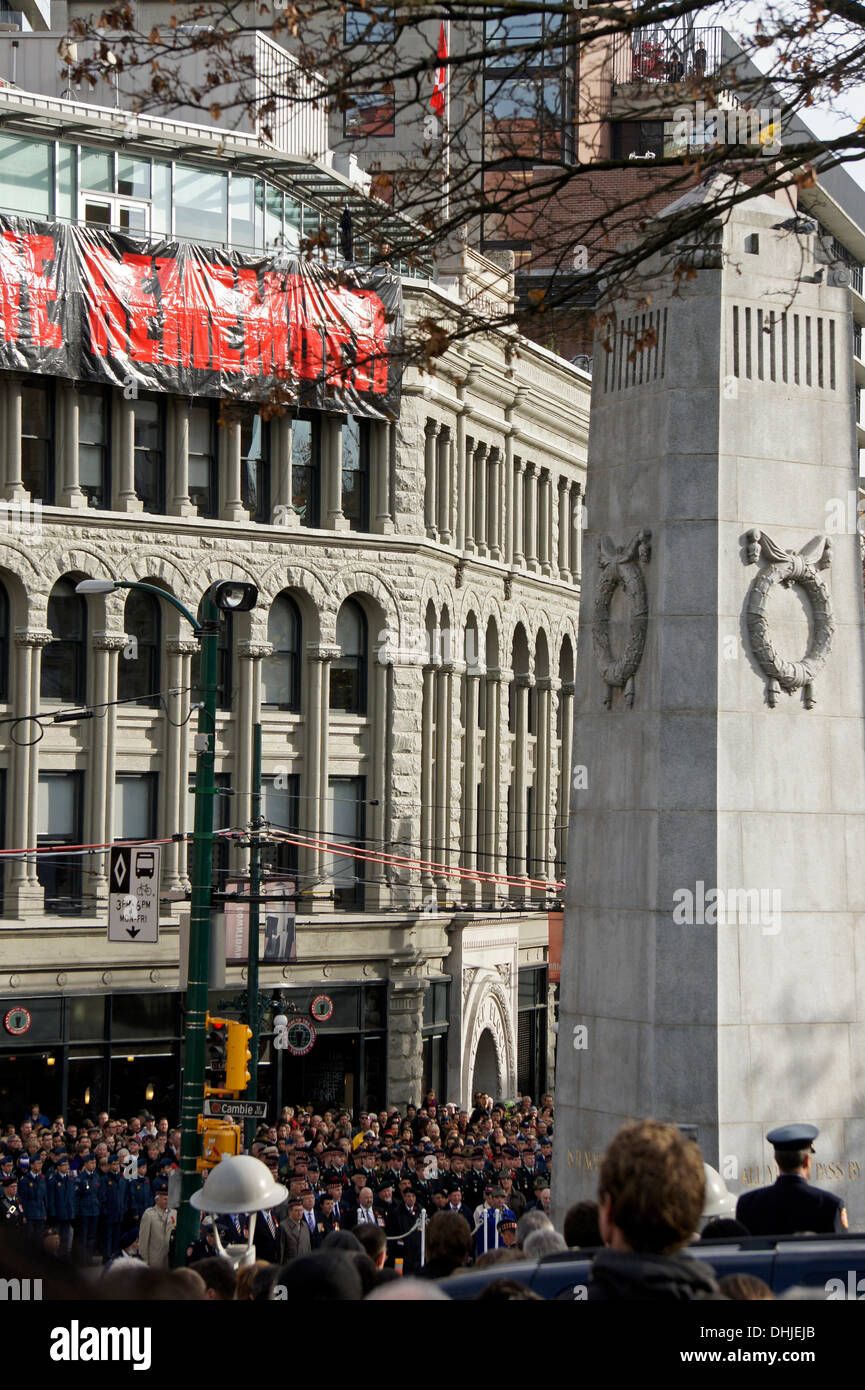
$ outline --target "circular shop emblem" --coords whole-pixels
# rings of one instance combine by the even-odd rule
[[[5,1015],[4,1025],[8,1033],[14,1035],[22,1035],[30,1029],[32,1020],[30,1012],[21,1006],[12,1007]]]
[[[287,1050],[295,1056],[304,1056],[312,1050],[316,1040],[315,1028],[307,1018],[297,1017],[291,1021],[286,1031],[287,1043]]]
[[[325,994],[321,994],[313,999],[310,1011],[314,1019],[318,1022],[325,1022],[329,1020],[333,1014],[334,1008],[333,1000]]]

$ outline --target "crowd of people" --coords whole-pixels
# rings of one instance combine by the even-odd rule
[[[441,1102],[430,1092],[419,1106],[360,1113],[355,1123],[347,1111],[285,1106],[277,1124],[260,1126],[249,1150],[287,1190],[287,1200],[259,1217],[254,1237],[256,1252],[272,1263],[320,1248],[329,1234],[368,1226],[385,1234],[387,1266],[409,1274],[419,1271],[426,1256],[428,1222],[437,1212],[450,1211],[466,1226],[472,1255],[513,1245],[517,1220],[527,1211],[549,1212],[554,1112],[551,1096],[520,1096],[514,1104],[496,1104],[489,1095],[477,1094],[472,1111]],[[180,1161],[180,1130],[145,1112],[129,1119],[101,1113],[77,1125],[44,1115],[37,1102],[20,1124],[7,1124],[0,1145],[0,1222],[63,1256],[94,1265],[142,1259],[153,1269],[168,1269],[174,1259],[175,1214],[168,1185]],[[220,1223],[226,1240],[244,1238],[249,1225],[241,1214]],[[203,1226],[196,1246],[186,1257],[207,1256],[216,1246],[213,1228]]]
[[[42,1115],[37,1104],[20,1125],[8,1125],[0,1143],[0,1251],[28,1251],[65,1272],[57,1280],[83,1278],[84,1297],[234,1300],[404,1298],[448,1297],[433,1282],[496,1264],[502,1267],[477,1297],[521,1299],[538,1297],[509,1265],[575,1250],[588,1253],[592,1265],[584,1296],[589,1300],[771,1299],[767,1285],[742,1273],[722,1279],[688,1247],[702,1239],[750,1233],[713,1196],[700,1150],[677,1127],[648,1119],[626,1124],[612,1140],[599,1167],[597,1200],[582,1200],[568,1209],[558,1231],[550,1216],[554,1110],[551,1096],[502,1104],[480,1094],[469,1113],[428,1095],[421,1106],[352,1117],[346,1112],[287,1106],[275,1125],[261,1124],[246,1156],[212,1168],[192,1204],[202,1211],[197,1237],[183,1252],[176,1249],[175,1171],[180,1159],[180,1132],[163,1117],[113,1118],[104,1113],[79,1127]],[[775,1185],[752,1195],[780,1232],[799,1229],[803,1218],[817,1231],[846,1228],[843,1206],[807,1182],[815,1126],[793,1124],[771,1132],[781,1173]],[[236,1179],[227,1164],[245,1165],[252,1182],[247,1212],[217,1199],[221,1178]],[[755,1201],[740,1197],[749,1213]]]

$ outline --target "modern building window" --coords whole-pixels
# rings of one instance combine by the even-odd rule
[[[79,484],[86,497],[89,507],[104,509],[110,508],[111,491],[110,472],[110,396],[107,391],[97,388],[78,388],[78,430]]]
[[[365,819],[366,779],[362,777],[331,777],[329,781],[330,840],[356,848],[363,848],[365,833]],[[364,860],[333,854],[328,877],[332,880],[335,907],[339,909],[353,908],[362,911],[364,903]]]
[[[162,514],[165,509],[165,418],[164,401],[158,398],[141,397],[133,402],[134,430],[134,478],[136,495],[142,501],[144,512]]]
[[[262,814],[274,829],[297,833],[300,825],[300,776],[296,774],[280,774],[275,777],[263,780],[263,793]],[[298,871],[298,846],[276,839],[262,849],[262,867],[271,874],[296,878]]]
[[[24,382],[21,389],[21,425],[22,481],[32,499],[51,504],[54,499],[54,443],[55,433],[54,410],[55,395],[53,381]]]
[[[79,772],[46,772],[39,775],[38,794],[37,845],[42,846],[73,846],[81,843],[83,788],[83,774]],[[77,855],[59,853],[55,855],[40,854],[37,859],[37,875],[45,895],[45,913],[61,915],[78,913],[83,910],[82,893],[82,859]]]
[[[382,17],[378,11],[372,8],[350,7],[345,11],[344,30],[345,44],[361,43],[376,44],[392,42],[396,32],[394,19],[390,16]]]
[[[118,698],[151,707],[160,707],[161,618],[158,598],[146,592],[132,590],[125,601],[124,629],[128,639],[127,644],[120,654],[118,673]]]
[[[369,531],[369,523],[370,422],[349,415],[342,424],[342,510],[349,522],[352,531]]]
[[[154,773],[118,774],[115,784],[115,815],[114,836],[116,840],[151,840],[156,836],[157,779]]]
[[[275,598],[268,617],[268,640],[273,646],[273,654],[263,660],[262,675],[262,704],[288,711],[299,712],[301,704],[301,672],[302,626],[300,612],[294,600],[284,593]]]
[[[8,595],[4,586],[0,583],[0,704],[8,703],[9,693],[10,661],[10,628]]]
[[[0,137],[0,187],[3,207],[11,211],[39,217],[52,216],[54,172],[53,147],[50,143],[18,138],[4,133]]]
[[[293,419],[290,426],[292,458],[292,504],[303,526],[317,528],[320,524],[321,431],[319,417]]]
[[[73,580],[63,579],[55,585],[49,598],[47,609],[47,624],[54,638],[42,651],[41,670],[41,698],[76,704],[84,702],[86,689],[86,644],[87,616],[85,599],[76,593]]]
[[[250,177],[233,174],[230,183],[230,240],[233,247],[242,251],[264,248],[264,209],[265,195],[263,182]]]
[[[175,231],[178,236],[201,242],[223,245],[228,241],[228,180],[226,174],[208,170],[177,165],[175,169],[174,191]]]
[[[270,502],[270,425],[256,412],[247,412],[241,420],[241,492],[243,504],[250,514],[251,520],[268,525],[271,521]]]
[[[355,94],[344,114],[344,137],[360,139],[372,137],[379,138],[395,136],[395,101],[393,84],[385,83],[377,91]]]
[[[362,715],[366,713],[367,659],[367,627],[366,618],[360,605],[354,600],[348,598],[342,606],[337,617],[336,630],[336,641],[340,649],[340,655],[332,661],[330,672],[330,707],[332,711]]]
[[[196,505],[199,517],[216,518],[218,514],[218,440],[217,409],[214,403],[192,406],[189,411],[188,460],[188,487],[190,500]]]

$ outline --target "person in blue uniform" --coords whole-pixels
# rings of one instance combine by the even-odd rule
[[[146,1157],[140,1157],[137,1164],[137,1175],[129,1184],[129,1205],[130,1213],[135,1217],[135,1222],[139,1224],[146,1209],[154,1204],[154,1200],[151,1183],[147,1176],[148,1163]]]
[[[42,1172],[43,1161],[41,1155],[34,1155],[27,1170],[21,1175],[18,1185],[18,1196],[25,1222],[25,1231],[33,1240],[40,1240],[48,1217],[48,1194],[47,1181]]]
[[[77,1180],[70,1170],[69,1159],[67,1153],[57,1154],[54,1172],[48,1180],[48,1197],[49,1217],[56,1227],[60,1238],[59,1254],[66,1259],[71,1253],[74,1221],[77,1215]]]
[[[121,1173],[119,1156],[116,1152],[109,1156],[108,1173],[100,1180],[99,1197],[99,1205],[102,1230],[102,1252],[104,1263],[110,1261],[117,1252],[119,1238],[124,1228],[129,1206],[129,1184]]]
[[[815,1126],[807,1124],[793,1124],[776,1128],[765,1136],[775,1151],[775,1161],[780,1171],[774,1185],[740,1195],[736,1209],[736,1217],[752,1235],[786,1235],[805,1232],[822,1233],[840,1232],[848,1228],[847,1212],[840,1198],[809,1183],[813,1143],[819,1132]]]
[[[96,1170],[96,1156],[92,1153],[87,1155],[77,1177],[78,1240],[85,1260],[91,1261],[95,1258],[100,1209],[99,1196],[100,1177]]]

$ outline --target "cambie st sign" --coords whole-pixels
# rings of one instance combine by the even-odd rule
[[[224,1100],[217,1098],[207,1098],[204,1102],[204,1114],[206,1118],[255,1119],[265,1119],[267,1112],[267,1106],[265,1101]]]

